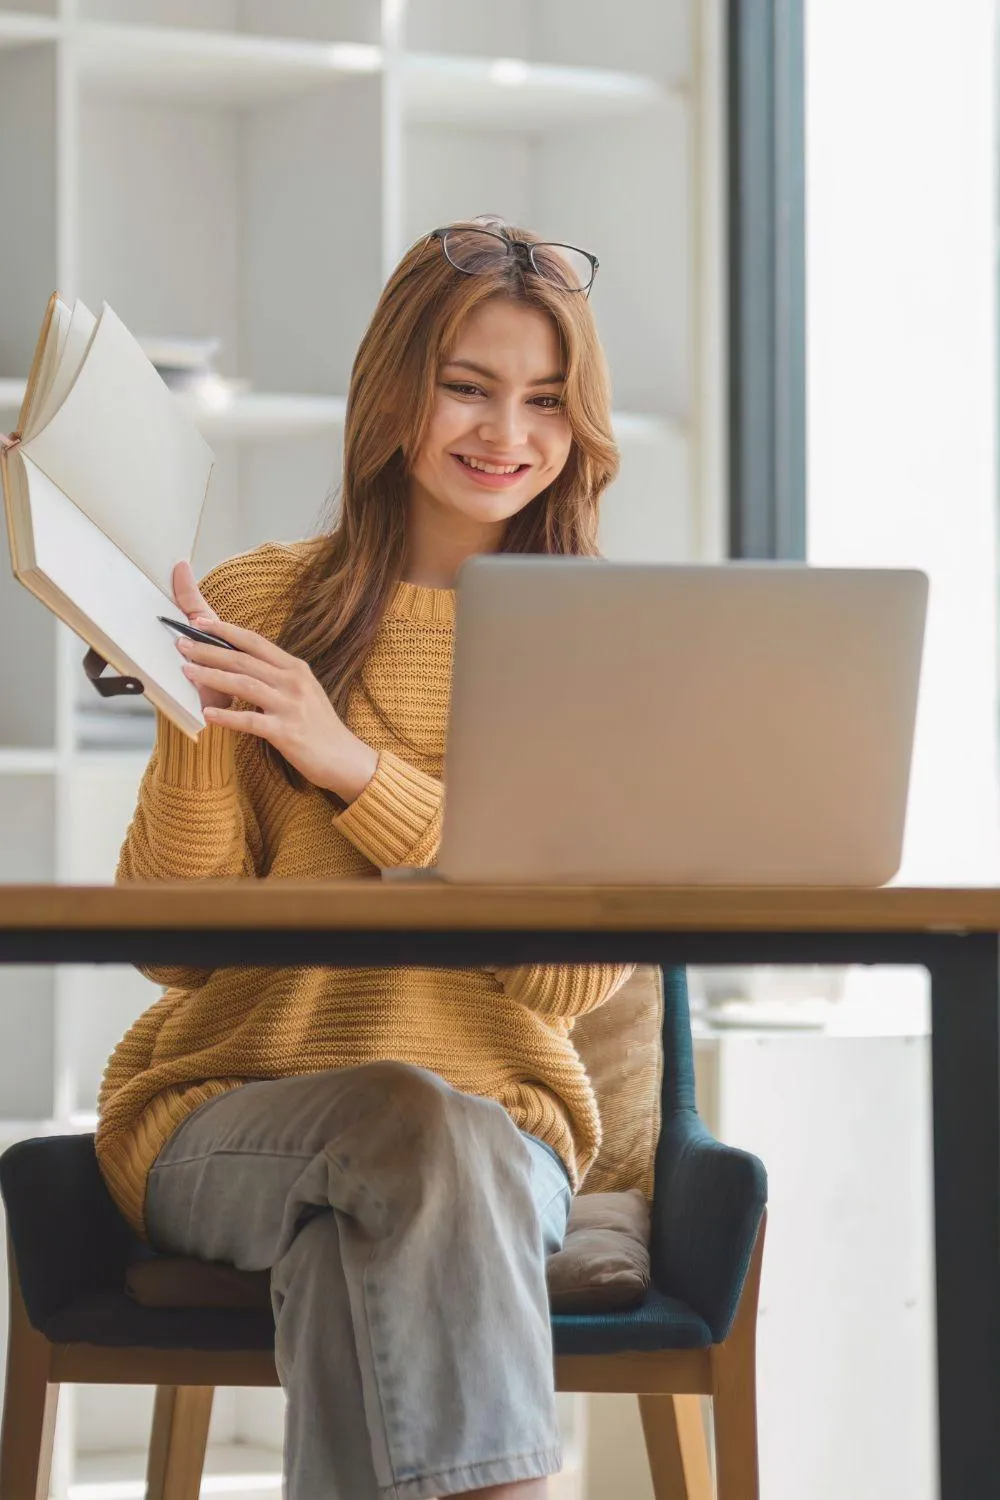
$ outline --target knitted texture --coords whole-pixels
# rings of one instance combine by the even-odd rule
[[[488,970],[384,967],[355,969],[153,966],[142,971],[168,989],[134,1024],[112,1054],[100,1089],[97,1152],[109,1190],[132,1227],[144,1235],[144,1197],[149,1170],[172,1131],[200,1104],[245,1082],[393,1059],[432,1070],[459,1090],[499,1101],[518,1126],[553,1145],[577,1187],[597,1154],[602,1133],[595,1095],[569,1035],[575,1018],[601,1004],[629,978],[632,965],[527,965]],[[119,882],[237,877],[318,881],[379,878],[381,868],[435,863],[444,795],[441,779],[452,667],[455,591],[400,583],[391,601],[363,669],[367,691],[408,744],[387,728],[362,691],[354,693],[345,718],[353,731],[380,753],[370,784],[341,812],[317,788],[297,792],[267,766],[260,739],[213,726],[193,742],[162,717],[118,865]],[[276,638],[304,559],[304,548],[269,544],[220,565],[201,586],[220,617]]]

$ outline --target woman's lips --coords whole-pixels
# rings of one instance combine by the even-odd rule
[[[509,487],[520,479],[528,471],[529,465],[523,465],[512,473],[491,474],[474,468],[463,462],[461,455],[451,454],[453,459],[461,470],[463,474],[478,484],[491,488],[498,489]]]

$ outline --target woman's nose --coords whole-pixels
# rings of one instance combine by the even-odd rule
[[[522,409],[518,401],[490,403],[490,409],[483,412],[480,427],[484,439],[499,447],[510,449],[520,446],[526,440],[526,426]]]

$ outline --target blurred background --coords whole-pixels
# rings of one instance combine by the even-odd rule
[[[48,294],[111,305],[138,337],[210,441],[218,461],[195,561],[198,571],[263,540],[311,534],[335,501],[349,367],[386,275],[413,238],[451,219],[489,211],[601,257],[592,303],[611,366],[623,470],[604,502],[600,543],[610,558],[708,562],[747,556],[922,567],[931,575],[931,606],[902,881],[997,881],[996,0],[278,0],[0,0],[0,421],[12,428]],[[927,1005],[919,971],[756,970],[693,972],[701,1110],[717,1133],[761,1154],[770,1171],[772,1202],[760,1321],[760,1423],[763,1500],[935,1500]],[[153,732],[144,704],[95,698],[79,670],[83,647],[0,569],[0,880],[109,882]],[[45,1130],[91,1129],[100,1071],[115,1040],[156,992],[130,969],[0,971],[0,1144]],[[62,1394],[53,1492],[62,1500],[141,1497],[151,1392],[82,1387]],[[634,1397],[562,1397],[567,1466],[553,1492],[561,1500],[647,1500],[651,1495]],[[281,1393],[219,1392],[204,1494],[279,1493]]]

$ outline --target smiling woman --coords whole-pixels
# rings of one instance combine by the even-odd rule
[[[506,299],[490,299],[469,314],[442,365],[424,439],[411,470],[405,575],[413,581],[450,587],[462,558],[471,552],[501,551],[506,523],[559,477],[569,457],[573,437],[562,394],[566,379],[560,370],[561,352],[556,326],[542,309]]]
[[[535,251],[537,237],[491,217],[435,232],[413,246],[390,277],[356,356],[348,398],[343,481],[337,527],[316,545],[281,630],[280,645],[309,662],[341,714],[361,682],[361,668],[399,580],[450,588],[463,558],[482,551],[596,555],[600,497],[618,472],[618,453],[612,432],[609,378],[584,285],[566,270],[562,246]],[[469,497],[485,500],[496,487],[472,480],[463,459],[479,460],[495,468],[526,464],[526,470],[477,509]],[[462,248],[460,271],[447,252],[457,242]]]
[[[593,1090],[571,1037],[573,1019],[604,1003],[630,976],[632,965],[529,965],[485,970],[149,969],[149,976],[172,987],[128,1032],[107,1065],[101,1096],[97,1153],[120,1209],[158,1248],[271,1272],[278,1370],[288,1397],[288,1500],[475,1494],[535,1500],[560,1462],[544,1259],[562,1243],[571,1196],[595,1160],[602,1133]],[[355,361],[348,401],[342,501],[335,530],[294,548],[270,544],[220,565],[199,585],[186,562],[174,571],[175,598],[189,621],[227,643],[177,642],[209,725],[194,743],[163,719],[119,863],[120,881],[207,878],[375,879],[388,867],[433,865],[438,853],[457,570],[466,557],[490,551],[595,555],[599,497],[616,472],[606,371],[582,281],[568,252],[496,223],[458,228],[459,265],[446,253],[452,231],[414,245],[386,286]]]

